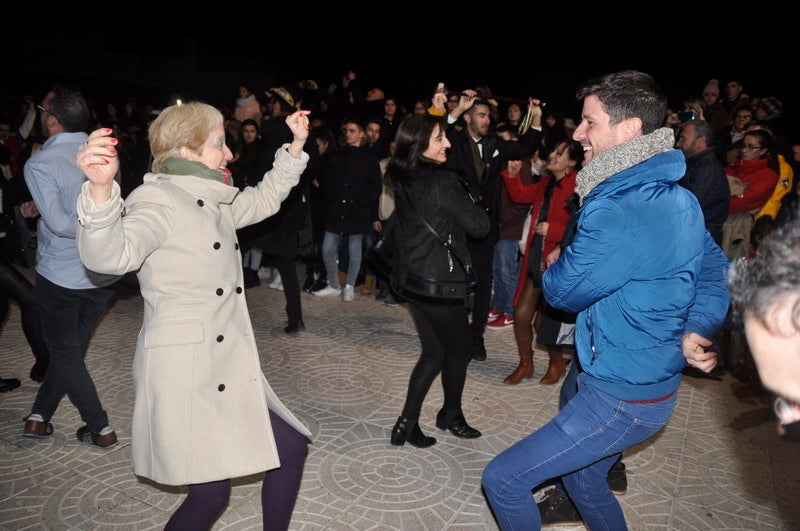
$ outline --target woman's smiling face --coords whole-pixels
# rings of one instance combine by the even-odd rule
[[[224,126],[221,125],[211,131],[202,148],[202,153],[193,152],[189,150],[184,154],[184,158],[202,163],[211,169],[222,171],[226,169],[227,164],[233,157],[232,153],[225,142],[225,135]]]

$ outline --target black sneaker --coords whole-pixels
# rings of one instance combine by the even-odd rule
[[[541,519],[542,526],[547,525],[554,526],[581,525],[583,521],[576,507],[568,497],[561,494],[554,488],[547,491],[543,500],[537,504]]]
[[[245,289],[248,289],[260,286],[260,280],[256,271],[252,269],[248,268],[244,268],[244,285]]]
[[[607,476],[607,482],[610,489],[615,495],[624,495],[627,490],[627,480],[625,464],[621,461],[617,461],[610,469]]]
[[[307,276],[303,284],[301,289],[306,292],[310,292],[315,282],[313,275],[309,276]]]

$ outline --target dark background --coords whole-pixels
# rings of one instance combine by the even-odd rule
[[[88,14],[77,12],[84,4],[73,4],[68,12],[40,10],[10,23],[2,37],[7,55],[0,63],[0,96],[10,99],[27,93],[39,99],[58,80],[78,84],[95,103],[110,101],[120,104],[131,95],[158,108],[181,100],[199,99],[220,106],[233,106],[241,83],[250,84],[260,93],[273,86],[314,78],[322,88],[341,81],[342,74],[353,69],[364,91],[378,86],[410,107],[415,99],[430,96],[437,82],[444,81],[452,91],[487,85],[495,95],[524,99],[535,96],[579,119],[573,91],[592,75],[628,68],[640,69],[653,75],[669,98],[671,107],[678,108],[686,97],[700,94],[710,78],[719,78],[722,95],[726,79],[740,79],[750,97],[775,96],[784,103],[786,118],[796,115],[794,85],[785,81],[790,71],[781,65],[782,50],[758,38],[730,41],[738,33],[720,19],[710,19],[695,10],[693,19],[640,17],[641,21],[602,9],[561,13],[548,19],[549,24],[535,25],[536,16],[495,8],[493,13],[463,14],[464,22],[420,11],[404,21],[390,15],[372,16],[354,7],[312,11],[289,5],[237,1],[207,9],[198,6],[146,8],[140,5],[101,4]],[[572,30],[565,18],[580,16]],[[741,28],[746,19],[738,16],[734,28]]]

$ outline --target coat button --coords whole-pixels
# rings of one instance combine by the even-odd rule
[[[219,296],[223,295],[224,291],[222,288],[217,288],[216,293]]]
[[[219,335],[216,337],[216,341],[221,343],[224,339],[224,337],[223,335]]]
[[[218,388],[218,392],[219,391],[221,392],[225,390],[225,385],[223,384],[219,384]]]
[[[213,248],[216,250],[220,249],[221,245],[220,242],[216,242],[213,244]]]
[[[203,205],[204,207],[204,201],[202,199],[198,199],[197,202],[198,205],[202,207]]]
[[[236,293],[239,294],[243,293],[241,292],[243,291],[241,287],[237,287],[236,289]]]

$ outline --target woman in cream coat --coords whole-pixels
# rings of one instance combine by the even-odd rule
[[[285,118],[295,138],[277,151],[274,166],[257,187],[235,188],[226,166],[233,156],[225,143],[222,115],[212,106],[196,102],[165,109],[150,127],[149,137],[154,158],[152,170],[123,203],[114,178],[119,165],[111,129],[96,129],[78,153],[78,164],[88,179],[78,200],[78,245],[82,261],[90,270],[119,275],[136,270],[144,302],[143,325],[138,337],[134,361],[135,404],[132,425],[132,463],[135,474],[165,485],[189,485],[188,497],[167,523],[167,529],[209,528],[228,502],[230,479],[266,471],[262,493],[265,529],[287,529],[299,487],[311,432],[281,403],[262,373],[243,287],[242,260],[235,230],[274,215],[304,169],[309,156],[302,149],[308,134],[308,111],[299,111]]]

